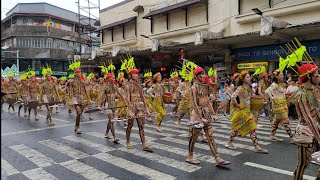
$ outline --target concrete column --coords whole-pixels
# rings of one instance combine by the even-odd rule
[[[230,49],[226,49],[225,52],[225,59],[224,63],[225,61],[226,72],[228,73],[232,73],[232,68],[233,60],[231,56],[231,51]]]
[[[35,67],[35,61],[36,60],[32,59],[32,68],[34,71]]]

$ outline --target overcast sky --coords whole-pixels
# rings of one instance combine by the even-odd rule
[[[28,3],[41,2],[45,2],[62,8],[78,13],[78,8],[76,4],[74,3],[78,1],[79,0],[1,0],[1,19],[3,19],[6,17],[6,13],[13,8],[16,4],[21,3]],[[100,0],[100,9],[102,9],[123,1],[124,0]],[[88,0],[80,0],[80,6],[87,6],[88,4]],[[91,14],[92,14],[97,17],[99,17],[99,11],[97,10],[91,10]],[[98,0],[90,0],[91,3],[98,5]],[[81,15],[89,16],[88,15],[88,14],[83,11],[81,11]]]

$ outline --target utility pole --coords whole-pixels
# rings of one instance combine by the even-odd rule
[[[80,0],[78,0],[77,4],[78,6],[78,16],[79,22],[78,20],[79,25],[78,23],[78,28],[79,42],[79,46],[80,52],[79,53],[81,57],[82,48],[81,43],[81,23],[80,25],[81,21],[80,23],[81,18],[80,11]]]

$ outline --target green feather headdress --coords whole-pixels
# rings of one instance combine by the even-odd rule
[[[21,80],[26,79],[28,78],[26,77],[28,77],[26,73],[24,73],[19,76],[19,77]]]
[[[65,76],[63,76],[59,79],[65,81],[67,80],[67,77]]]
[[[179,73],[180,76],[187,81],[191,82],[194,77],[193,73],[194,71],[194,70],[199,66],[194,63],[195,62],[189,61],[184,60],[186,61],[183,65]]]
[[[123,77],[124,77],[124,72],[120,71],[119,71],[117,76],[118,80]]]
[[[26,73],[28,79],[29,79],[33,76],[35,76],[35,71],[34,71],[30,69],[28,69],[28,71]]]
[[[95,77],[94,73],[91,72],[87,77],[87,79],[91,79]]]
[[[210,77],[215,76],[217,76],[217,70],[212,67],[211,66],[208,72],[208,76]]]
[[[113,73],[116,68],[115,67],[113,64],[112,60],[108,60],[108,65],[107,67],[105,63],[102,65],[98,67],[101,68],[101,72],[105,73],[106,74],[110,72],[112,72]]]
[[[16,74],[12,71],[11,71],[7,73],[8,78],[9,77],[12,77]]]
[[[80,61],[73,61],[73,62],[69,64],[69,66],[68,70],[72,70],[73,71],[76,69],[80,69],[81,63]]]
[[[42,67],[42,74],[44,77],[47,73],[52,74],[52,70],[47,64],[47,67]]]
[[[132,69],[136,69],[135,63],[134,61],[134,57],[133,57],[129,54],[127,54],[127,58],[126,60],[123,56],[123,60],[120,61],[122,62],[120,70],[122,71],[126,71],[128,74]]]
[[[174,78],[179,76],[179,72],[176,70],[178,69],[174,69],[171,73],[170,75],[171,79],[175,79]]]
[[[70,73],[72,74],[69,74],[68,78],[71,79],[73,79],[75,77],[74,73]]]
[[[152,77],[152,73],[150,69],[149,70],[145,70],[144,76],[145,78],[148,77]]]

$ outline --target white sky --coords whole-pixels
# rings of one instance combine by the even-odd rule
[[[78,0],[1,0],[1,20],[5,18],[6,17],[6,13],[13,8],[16,4],[21,3],[27,3],[44,2],[72,11],[78,13],[78,8],[75,2],[78,2]],[[103,9],[110,6],[120,2],[124,0],[100,0],[100,9]],[[91,9],[91,14],[92,14],[97,17],[99,17],[99,13],[98,9]],[[80,6],[87,6],[88,4],[88,0],[80,0]],[[98,0],[90,0],[91,3],[98,5]],[[88,14],[83,11],[81,11],[81,15],[88,16]]]

